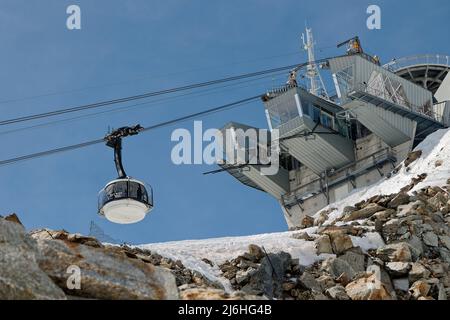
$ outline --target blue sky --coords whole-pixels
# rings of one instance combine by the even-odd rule
[[[330,46],[358,34],[366,51],[380,56],[384,63],[392,58],[423,53],[437,53],[450,54],[449,22],[450,5],[449,1],[342,1],[194,0],[134,1],[98,0],[0,0],[1,120],[213,79],[238,74],[297,63],[305,60],[305,53],[300,51],[300,36],[306,20],[315,35],[318,58],[343,53]],[[223,236],[243,235],[287,230],[285,222],[277,202],[268,195],[245,187],[226,174],[201,175],[215,166],[176,166],[171,163],[170,153],[174,143],[169,140],[172,131],[180,127],[192,130],[193,120],[173,127],[165,128],[127,139],[124,144],[124,163],[128,174],[152,184],[155,195],[155,209],[142,223],[127,226],[115,225],[97,216],[97,192],[116,175],[110,149],[101,145],[0,168],[0,214],[17,213],[28,229],[46,227],[88,234],[91,219],[111,236],[132,243],[142,243]],[[127,111],[8,133],[3,132],[37,124],[48,120],[0,127],[1,159],[99,138],[105,135],[109,128],[139,123],[145,126],[262,93],[268,88],[285,81],[285,74],[241,85],[141,106]],[[202,118],[204,128],[219,128],[229,121],[236,121],[259,127],[266,127],[262,103],[256,101],[248,106]],[[82,13],[82,30],[70,31],[66,28],[66,7],[72,4],[80,5]],[[366,9],[369,4],[378,4],[382,11],[382,29],[370,31],[366,27]]]

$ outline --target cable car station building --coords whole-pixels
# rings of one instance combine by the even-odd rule
[[[269,130],[278,129],[280,150],[279,169],[277,175],[261,175],[260,166],[252,164],[236,166],[225,164],[220,166],[242,183],[267,193],[277,199],[281,206],[290,230],[299,227],[304,215],[313,215],[329,204],[345,197],[354,190],[371,185],[387,175],[407,157],[408,153],[430,133],[450,125],[450,88],[436,88],[436,81],[432,81],[433,89],[427,88],[426,82],[421,85],[407,77],[403,67],[398,74],[391,66],[382,66],[370,56],[360,52],[328,59],[320,67],[330,72],[336,93],[333,97],[317,94],[300,85],[290,83],[267,92],[262,98]],[[447,64],[438,64],[442,71],[439,76],[450,81],[449,68],[447,56]],[[231,123],[223,128],[248,130],[248,126],[236,123]],[[236,148],[247,148],[241,141],[234,141]],[[440,91],[440,99],[436,98],[436,91]]]

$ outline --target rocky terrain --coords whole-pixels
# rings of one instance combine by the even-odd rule
[[[225,278],[229,279],[234,289],[271,298],[290,299],[385,300],[397,299],[406,300],[447,300],[450,296],[450,211],[449,184],[446,188],[430,187],[410,195],[403,191],[393,195],[379,195],[345,208],[343,217],[331,225],[320,226],[320,220],[324,220],[328,212],[323,212],[315,219],[308,218],[304,227],[318,225],[318,229],[314,234],[298,231],[291,235],[297,239],[314,242],[318,254],[331,254],[328,258],[307,267],[300,265],[298,259],[293,259],[285,252],[267,254],[258,246],[250,245],[248,252],[219,266]],[[366,252],[353,244],[351,236],[362,236],[367,233],[378,234],[386,244]]]
[[[131,259],[126,255],[125,250],[118,250],[114,247],[104,246],[95,239],[61,231],[56,232],[48,230],[43,230],[27,233],[16,215],[12,215],[0,219],[0,299],[62,299],[79,298],[102,299],[177,299],[179,295],[174,276],[167,269],[155,266],[140,259]],[[77,285],[76,270],[80,270],[79,285]]]
[[[102,244],[94,238],[66,232],[43,229],[26,232],[17,215],[13,214],[4,218],[0,216],[0,299],[122,299],[260,299],[257,297],[242,293],[227,293],[219,283],[212,282],[198,272],[189,270],[179,261],[174,261],[152,252],[124,245],[120,246]],[[75,273],[76,268],[80,269],[79,286],[76,286]]]
[[[43,229],[27,232],[15,214],[0,218],[0,299],[244,299],[335,300],[450,300],[450,167],[447,156],[450,148],[450,130],[435,133],[416,150],[384,180],[369,189],[355,192],[339,203],[332,204],[314,216],[304,218],[301,229],[287,232],[244,237],[235,237],[133,246],[104,244],[93,238],[67,232]]]
[[[221,283],[209,279],[199,272],[186,268],[181,261],[175,261],[148,250],[135,247],[106,245],[101,243],[94,238],[66,232],[43,229],[27,233],[15,214],[0,219],[0,299],[11,299],[230,299],[367,300],[387,299],[416,300],[446,300],[450,298],[450,182],[450,178],[446,187],[427,187],[409,195],[406,188],[396,194],[376,196],[344,208],[341,217],[332,223],[323,225],[333,208],[323,211],[314,218],[305,218],[304,225],[306,231],[315,226],[317,231],[310,233],[300,230],[290,233],[294,240],[312,242],[317,254],[327,258],[306,267],[286,252],[266,252],[264,248],[254,244],[249,244],[247,252],[219,265],[222,277],[229,280],[232,290],[226,290]],[[375,249],[365,250],[353,244],[352,237],[361,237],[367,234],[378,235],[385,244]],[[71,275],[69,266],[78,266],[81,271],[81,288],[70,288],[68,281]],[[213,267],[214,263],[205,258],[204,262]]]

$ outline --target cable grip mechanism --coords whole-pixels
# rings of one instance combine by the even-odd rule
[[[127,127],[123,127],[113,130],[112,132],[105,136],[104,140],[106,141],[106,145],[114,149],[114,160],[116,168],[118,174],[118,178],[123,178],[127,177],[127,176],[122,163],[122,138],[134,135],[136,135],[144,129],[140,124],[131,127],[125,126]]]

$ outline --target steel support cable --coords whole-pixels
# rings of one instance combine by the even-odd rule
[[[304,64],[298,64],[281,67],[250,73],[219,79],[183,86],[167,89],[121,98],[89,104],[73,107],[56,110],[42,113],[19,117],[0,121],[0,126],[3,126],[28,121],[60,115],[70,113],[82,111],[117,104],[132,101],[178,92],[195,89],[218,84],[249,78],[256,77],[261,75],[270,74],[302,66]]]
[[[281,72],[259,77],[254,79],[250,79],[217,87],[207,89],[197,92],[191,92],[179,94],[179,95],[162,98],[155,100],[147,101],[123,106],[119,106],[113,109],[94,112],[88,114],[77,116],[56,120],[50,121],[29,126],[11,129],[10,130],[0,131],[0,135],[6,135],[18,132],[56,125],[60,123],[68,123],[80,120],[89,119],[108,114],[123,112],[145,106],[154,106],[161,105],[165,102],[170,101],[177,101],[183,98],[191,96],[196,97],[200,97],[227,91],[217,89],[231,88],[239,85],[239,89],[246,88],[254,86],[256,81],[263,80],[269,77],[278,76],[282,73]],[[250,85],[240,86],[247,83],[251,83]]]
[[[156,125],[149,126],[142,129],[142,132],[146,132],[188,120],[197,117],[199,117],[219,112],[236,107],[240,106],[245,105],[255,100],[260,98],[260,95],[255,96],[244,99],[234,102],[230,103],[206,110],[184,116],[171,120],[155,124]],[[55,154],[82,148],[102,143],[105,143],[105,138],[102,138],[81,143],[39,152],[17,157],[0,161],[0,166],[4,166],[27,160],[38,158]]]
[[[238,65],[243,64],[249,62],[253,62],[260,61],[289,56],[297,55],[300,53],[297,51],[293,52],[282,54],[266,57],[261,57],[254,59],[250,59],[244,60],[213,66],[207,66],[199,68],[191,69],[178,72],[171,72],[166,74],[162,74],[155,76],[141,76],[136,78],[120,81],[95,85],[72,89],[56,91],[57,92],[49,92],[25,97],[17,98],[13,98],[5,100],[0,100],[0,105],[3,104],[16,102],[35,99],[45,97],[61,95],[95,89],[116,86],[137,82],[142,80],[151,79],[164,79],[172,76],[176,76],[190,73],[216,69]]]
[[[0,166],[3,166],[11,164],[18,162],[36,158],[38,158],[54,154],[82,148],[104,142],[104,139],[96,139],[98,140],[94,140],[78,144],[62,147],[35,153],[14,158],[0,161]]]
[[[131,97],[112,100],[78,107],[59,110],[31,116],[27,116],[8,120],[0,121],[0,126],[13,123],[34,120],[32,117],[36,117],[41,118],[56,115],[55,112],[75,112],[74,109],[85,108],[85,109],[97,107],[101,104],[103,105],[117,103],[126,99],[136,100],[151,96],[186,90],[198,87],[202,87],[214,84],[238,80],[281,71],[294,68],[298,69],[311,63],[320,63],[328,60],[331,58],[323,58],[316,61],[282,67],[236,76],[191,85],[154,92]],[[259,95],[252,97],[248,98],[221,106],[192,114],[157,124],[143,129],[143,131],[147,131],[159,128],[179,122],[217,112],[249,103],[261,97]],[[82,143],[31,154],[0,161],[0,167],[18,162],[72,150],[82,148],[96,144],[105,142],[104,138]]]

